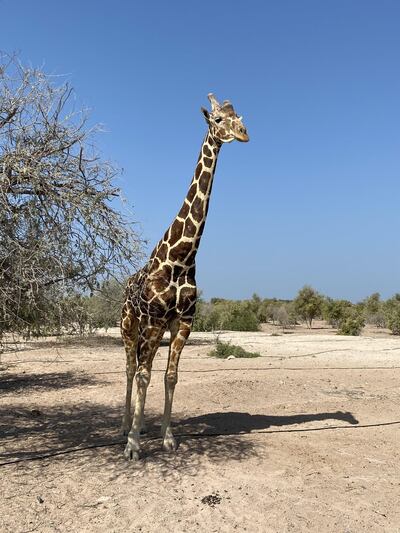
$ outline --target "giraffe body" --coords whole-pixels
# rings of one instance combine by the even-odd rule
[[[190,334],[196,303],[195,259],[205,224],[216,164],[222,143],[234,140],[247,141],[248,137],[240,117],[236,115],[231,104],[226,101],[220,106],[213,95],[209,95],[212,111],[203,110],[209,128],[202,145],[195,172],[187,195],[177,216],[153,251],[147,264],[138,272],[128,279],[121,321],[121,332],[124,342],[127,359],[126,371],[127,377],[126,405],[123,421],[123,431],[129,435],[124,454],[129,459],[138,459],[140,448],[139,440],[142,427],[147,388],[150,381],[152,362],[164,333],[167,329],[171,332],[168,361],[165,376],[165,402],[162,428],[163,448],[169,452],[177,448],[170,424],[173,396],[178,377],[179,357]],[[136,375],[137,391],[133,420],[131,413],[132,383]]]

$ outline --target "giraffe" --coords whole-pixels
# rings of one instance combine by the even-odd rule
[[[146,394],[151,376],[152,362],[165,331],[169,328],[170,334],[169,355],[164,379],[165,391],[165,401],[161,433],[164,451],[175,451],[176,445],[171,428],[171,414],[174,391],[178,378],[178,365],[181,352],[190,334],[196,306],[195,259],[205,224],[216,164],[221,145],[236,140],[246,143],[249,139],[241,117],[237,116],[231,103],[227,100],[220,104],[211,92],[208,96],[211,106],[211,112],[201,107],[208,126],[208,130],[202,145],[196,168],[188,193],[178,214],[154,249],[147,264],[135,274],[128,279],[121,319],[121,334],[125,345],[127,382],[125,411],[122,424],[123,433],[128,435],[124,456],[130,460],[138,460],[140,449],[140,435],[143,425]],[[131,396],[134,376],[136,380],[136,397],[133,418],[131,414]]]

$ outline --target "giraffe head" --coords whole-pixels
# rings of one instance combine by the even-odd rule
[[[242,122],[242,117],[237,115],[231,103],[226,100],[220,105],[213,94],[209,92],[208,97],[211,104],[211,112],[202,107],[202,111],[209,126],[210,131],[214,138],[218,139],[221,143],[227,143],[231,142],[235,139],[242,142],[247,142],[249,139],[246,129]]]

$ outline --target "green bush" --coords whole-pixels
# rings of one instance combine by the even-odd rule
[[[217,341],[215,348],[209,352],[209,356],[219,358],[225,359],[232,355],[236,358],[253,358],[261,356],[258,352],[249,352],[244,349],[240,346],[232,344],[228,342]]]
[[[352,302],[345,300],[335,300],[331,298],[326,298],[323,304],[322,312],[323,314],[323,318],[333,327],[337,328],[340,324],[347,316],[352,306]]]
[[[339,325],[338,334],[343,335],[356,336],[360,335],[362,330],[365,325],[364,317],[360,314],[353,310],[348,313],[341,321]]]
[[[392,334],[396,335],[400,335],[400,307],[397,308],[392,310],[390,314],[387,316],[386,320],[388,328],[391,330]]]
[[[392,334],[396,335],[400,335],[400,294],[396,294],[395,296],[385,302],[384,308],[387,327],[391,330]]]
[[[220,330],[243,331],[259,331],[260,320],[253,310],[251,302],[245,301],[233,301],[213,299],[210,303],[199,301],[197,303],[195,319],[193,326],[193,330],[198,331],[211,331]]]

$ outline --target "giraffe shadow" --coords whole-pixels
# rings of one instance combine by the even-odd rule
[[[282,416],[251,414],[243,412],[218,412],[201,415],[180,420],[177,424],[180,430],[188,434],[195,431],[200,434],[236,435],[250,433],[253,431],[261,432],[266,431],[271,432],[271,428],[278,427],[284,427],[305,424],[315,422],[335,421],[342,422],[353,425],[357,425],[360,422],[349,412],[336,411],[332,412],[301,414]]]

